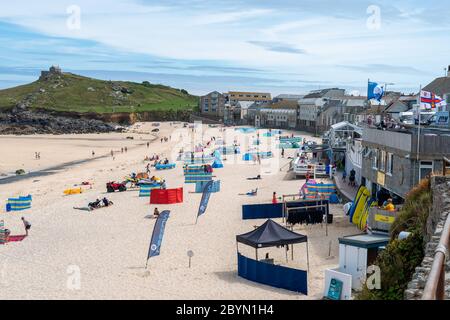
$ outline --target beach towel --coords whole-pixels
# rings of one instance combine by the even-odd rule
[[[64,190],[64,194],[67,195],[81,194],[83,192],[82,188],[78,188],[74,189],[68,189]]]
[[[31,207],[32,199],[32,195],[28,195],[28,196],[16,198],[10,198],[7,200],[6,209],[7,212],[16,211],[20,211],[28,209],[32,208]]]
[[[10,235],[8,239],[8,242],[20,242],[24,240],[27,236],[25,235]]]

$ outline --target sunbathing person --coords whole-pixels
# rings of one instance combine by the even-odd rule
[[[91,202],[88,204],[88,208],[91,210],[92,210],[96,209],[100,207],[102,202],[98,197],[97,200],[93,202]]]
[[[255,196],[257,195],[258,188],[257,188],[253,190],[251,190],[251,191],[244,194],[238,194],[240,195]]]
[[[105,197],[104,197],[102,201],[103,202],[103,206],[107,207],[113,205],[113,202],[108,199]]]
[[[246,179],[249,180],[261,180],[262,179],[261,175],[257,175],[256,177],[248,178]]]

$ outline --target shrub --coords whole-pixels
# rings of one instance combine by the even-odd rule
[[[379,254],[374,264],[381,268],[381,290],[370,290],[364,285],[362,292],[357,295],[355,299],[366,300],[399,300],[403,299],[403,294],[417,266],[422,262],[424,255],[424,238],[426,227],[426,222],[432,207],[432,194],[429,179],[424,179],[414,188],[407,195],[405,203],[391,229],[391,240],[384,251]],[[411,232],[410,236],[402,241],[396,238],[401,231],[406,231]]]

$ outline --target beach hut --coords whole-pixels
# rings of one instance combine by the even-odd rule
[[[293,258],[293,244],[305,243],[308,269],[309,270],[308,238],[304,235],[299,234],[289,230],[269,219],[262,225],[254,230],[244,234],[236,236],[238,261],[238,275],[248,280],[292,291],[308,294],[307,279],[307,271],[290,268],[273,264],[273,260],[258,260],[258,249],[270,247],[278,247],[282,246],[286,248],[286,261],[287,259],[287,251],[289,244],[291,247],[292,260]],[[239,253],[239,243],[255,248],[256,259],[254,260],[246,257]]]

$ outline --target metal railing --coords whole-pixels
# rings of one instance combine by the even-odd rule
[[[443,300],[445,296],[445,264],[448,257],[448,251],[450,235],[450,215],[448,215],[442,233],[439,243],[436,249],[432,266],[423,293],[422,300]]]
[[[450,175],[450,159],[449,159],[445,157],[443,159],[443,175],[445,176]]]

